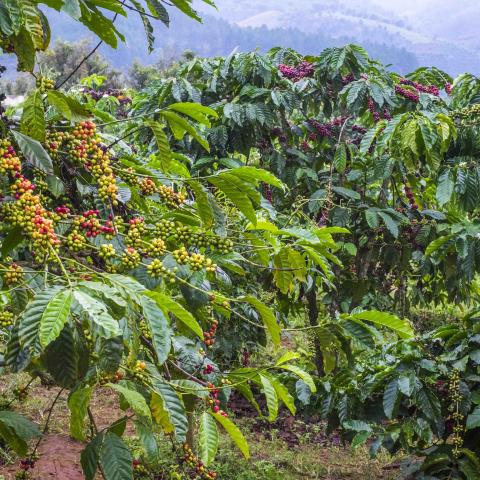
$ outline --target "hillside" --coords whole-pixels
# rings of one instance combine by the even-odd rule
[[[439,6],[433,19],[428,16],[432,10],[428,8],[429,2],[422,2],[423,8],[419,8],[416,2],[405,2],[406,10],[399,9],[400,2],[389,2],[389,10],[378,5],[377,0],[361,1],[351,0],[340,3],[329,0],[300,0],[293,2],[266,0],[262,2],[251,0],[219,0],[217,10],[204,5],[199,5],[203,19],[203,25],[181,15],[173,15],[171,30],[159,24],[155,26],[156,50],[148,55],[142,24],[138,18],[132,20],[128,27],[124,19],[118,20],[119,30],[126,34],[126,43],[115,50],[103,45],[101,52],[117,69],[127,69],[135,59],[145,64],[154,63],[164,50],[171,55],[180,55],[186,48],[204,56],[228,55],[233,50],[245,51],[256,49],[264,51],[274,46],[289,46],[303,53],[317,53],[327,47],[355,43],[363,45],[371,55],[390,64],[401,72],[411,71],[421,64],[434,65],[456,75],[467,70],[480,73],[480,57],[477,51],[478,42],[475,28],[467,17],[474,18],[480,16],[480,7],[474,2],[467,1],[466,7],[454,15],[448,15],[448,6]],[[53,37],[71,41],[80,38],[93,38],[89,31],[65,15],[48,10],[48,15],[53,26]],[[14,74],[11,61],[2,59],[9,67],[9,75]],[[463,32],[459,35],[452,32]]]

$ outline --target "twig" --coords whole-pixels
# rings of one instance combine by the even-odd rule
[[[38,440],[30,456],[30,459],[34,459],[33,458],[42,440],[44,435],[47,433],[49,424],[54,407],[64,390],[64,388],[61,388],[58,393],[54,399],[50,408],[42,434]]]

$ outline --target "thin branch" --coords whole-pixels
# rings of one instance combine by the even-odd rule
[[[98,49],[104,42],[102,40],[97,43],[97,44],[92,50],[92,51],[83,58],[80,62],[65,79],[55,86],[55,89],[59,89],[69,81],[77,72],[82,66]],[[116,17],[118,15],[115,15],[115,19]]]
[[[30,456],[30,459],[33,459],[38,448],[42,440],[44,435],[47,433],[49,424],[53,410],[57,402],[64,390],[64,388],[61,388],[58,393],[54,399],[50,407],[49,411],[44,428],[42,434],[38,440]]]

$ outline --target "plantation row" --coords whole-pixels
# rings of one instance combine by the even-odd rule
[[[0,7],[0,47],[18,58],[18,69],[35,74],[36,86],[19,108],[1,109],[0,171],[1,175],[1,305],[2,373],[25,373],[62,388],[50,407],[52,411],[61,392],[68,393],[71,437],[86,443],[80,460],[86,479],[101,475],[106,479],[159,478],[159,443],[173,443],[172,456],[185,478],[214,479],[220,426],[248,459],[249,445],[226,406],[234,391],[243,396],[272,423],[282,407],[305,416],[319,415],[353,447],[368,443],[372,457],[382,449],[405,457],[403,478],[480,479],[480,319],[478,308],[480,253],[480,169],[479,164],[480,80],[469,73],[454,79],[435,68],[422,68],[404,77],[391,72],[355,45],[325,50],[319,57],[303,57],[289,49],[275,49],[267,53],[235,53],[226,58],[194,59],[182,65],[176,77],[155,81],[141,91],[117,91],[103,78],[93,75],[67,91],[62,88],[67,80],[35,69],[36,52],[48,48],[49,24],[38,4],[65,11],[113,47],[122,36],[113,23],[118,15],[140,14],[152,45],[151,20],[168,21],[168,11],[156,0],[120,2],[106,0],[11,0]],[[27,394],[29,383],[10,395],[0,413],[0,438],[21,459],[17,478],[31,478],[41,434],[38,427],[13,409]],[[100,429],[90,407],[93,396],[106,389],[116,393],[125,416]],[[141,453],[125,433],[126,423],[134,426]],[[175,0],[173,5],[195,18],[189,1]]]

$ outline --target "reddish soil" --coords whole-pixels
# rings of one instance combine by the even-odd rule
[[[84,480],[80,463],[80,454],[84,447],[82,443],[74,440],[67,436],[55,434],[48,434],[43,438],[38,450],[39,458],[31,472],[34,480],[60,479],[67,480]],[[0,469],[0,474],[4,475],[7,480],[13,480],[18,467],[14,464],[4,469]]]

